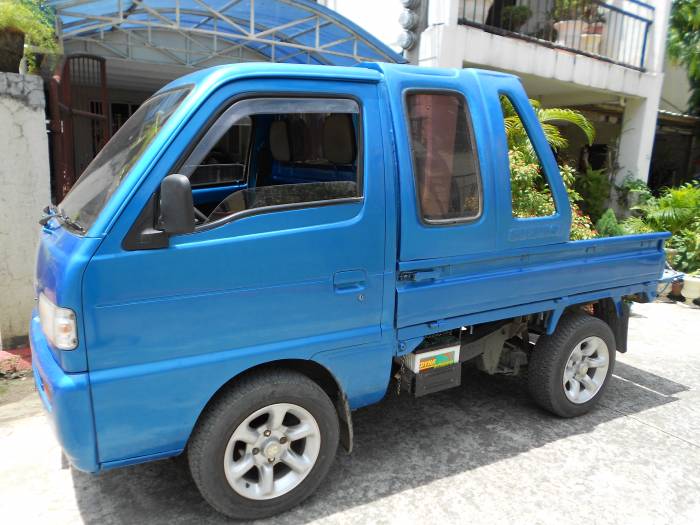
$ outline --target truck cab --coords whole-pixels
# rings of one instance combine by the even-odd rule
[[[626,297],[652,299],[663,268],[664,233],[570,242],[571,209],[557,163],[517,77],[479,70],[441,70],[379,63],[350,68],[275,64],[238,64],[199,71],[169,84],[142,105],[96,157],[61,204],[46,210],[37,262],[37,308],[30,321],[35,381],[67,457],[76,468],[91,472],[188,453],[192,475],[205,498],[222,513],[239,518],[267,517],[293,506],[313,492],[330,468],[338,443],[352,449],[352,410],[380,401],[394,381],[406,395],[421,395],[459,384],[461,366],[476,365],[486,373],[515,373],[527,364],[534,400],[557,415],[569,417],[589,411],[602,395],[614,365],[615,351],[626,351]],[[555,211],[547,216],[522,218],[513,214],[508,149],[501,106],[505,96],[522,120],[552,196]]]

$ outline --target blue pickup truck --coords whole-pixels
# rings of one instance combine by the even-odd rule
[[[626,352],[628,298],[652,299],[664,267],[664,233],[570,242],[571,207],[553,154],[517,77],[494,72],[419,68],[402,65],[370,64],[352,68],[272,64],[237,64],[200,71],[170,83],[141,106],[96,157],[61,204],[46,208],[36,270],[37,307],[31,320],[34,378],[66,457],[77,469],[93,472],[187,453],[191,473],[204,498],[219,511],[234,518],[257,518],[282,512],[311,495],[329,471],[339,444],[350,451],[353,443],[352,410],[380,401],[389,391],[417,397],[460,385],[462,367],[475,366],[487,374],[515,374],[526,368],[533,401],[559,417],[573,417],[589,411],[603,394],[613,371],[616,351]],[[514,217],[502,99],[513,105],[527,132],[555,206],[554,214],[534,217]]]

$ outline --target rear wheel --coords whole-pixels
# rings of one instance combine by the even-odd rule
[[[331,401],[323,390],[306,376],[291,372],[267,372],[243,380],[209,407],[196,427],[188,447],[188,457],[193,478],[204,498],[215,508],[228,516],[239,519],[254,519],[266,517],[282,512],[296,505],[312,494],[326,475],[335,456],[339,435],[337,414]]]
[[[533,398],[541,407],[562,417],[574,417],[588,412],[604,394],[613,371],[615,362],[615,341],[613,333],[607,324],[601,320],[581,312],[572,312],[561,319],[554,334],[540,337],[532,353],[528,367],[528,377],[529,389]]]

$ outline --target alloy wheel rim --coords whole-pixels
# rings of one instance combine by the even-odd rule
[[[314,417],[303,407],[287,403],[277,403],[262,408],[252,413],[235,429],[230,438],[224,454],[223,466],[228,483],[235,492],[248,499],[261,500],[277,498],[289,492],[298,486],[312,470],[318,458],[321,442],[320,429]]]
[[[580,341],[573,349],[567,360],[563,375],[563,386],[567,399],[573,403],[578,404],[586,403],[595,397],[602,387],[606,378],[609,366],[609,349],[604,340],[596,336],[591,336]]]

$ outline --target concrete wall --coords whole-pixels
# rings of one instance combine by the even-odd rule
[[[688,108],[688,103],[691,93],[691,87],[688,78],[687,70],[683,66],[674,65],[671,61],[667,59],[664,70],[664,78],[661,96],[660,109],[678,113],[686,113]]]
[[[50,202],[50,184],[48,142],[45,120],[45,99],[41,77],[0,72],[0,340],[3,347],[19,346],[25,342],[31,310],[34,304],[33,285],[35,254],[40,227],[36,222],[41,216],[41,209]]]

